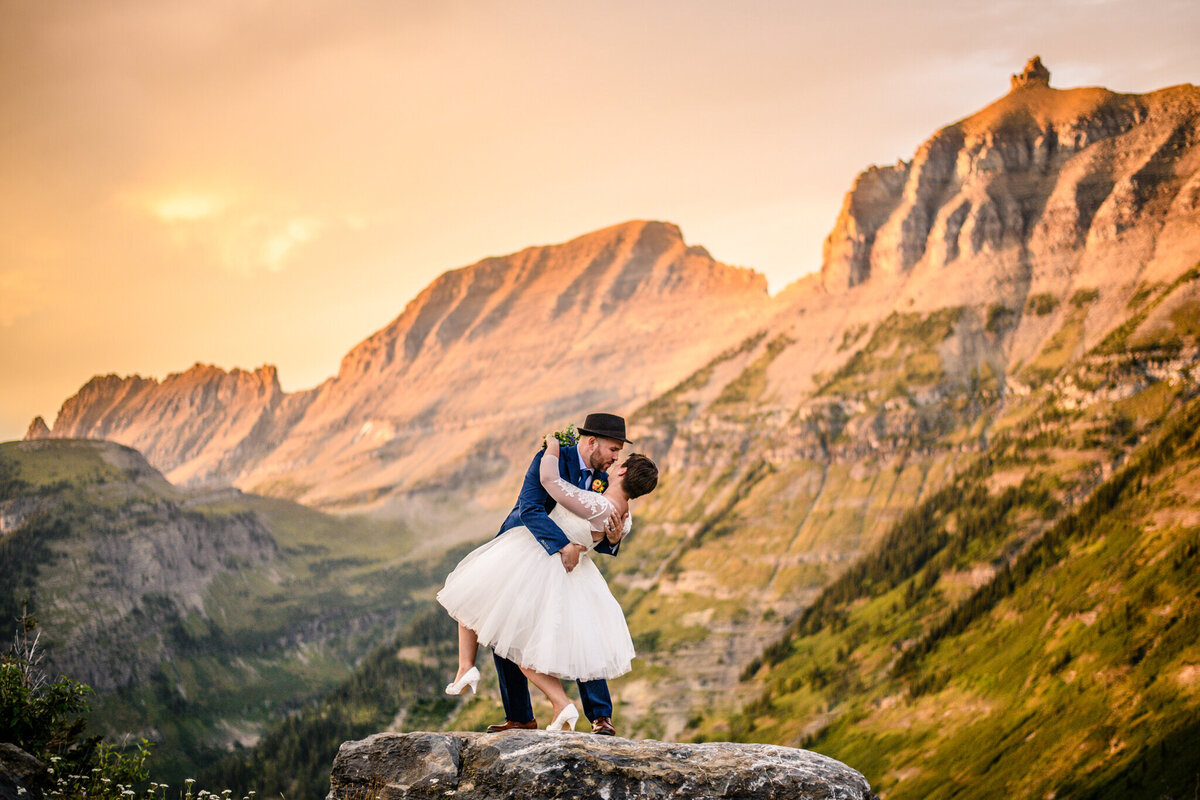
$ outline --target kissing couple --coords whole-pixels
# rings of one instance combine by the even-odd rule
[[[580,713],[564,692],[561,680],[577,680],[584,712],[592,723],[592,733],[614,735],[612,703],[606,680],[629,672],[635,652],[623,613],[590,555],[593,551],[615,556],[631,527],[629,503],[656,488],[659,469],[650,458],[633,452],[608,475],[626,442],[625,420],[613,414],[589,413],[576,444],[563,447],[553,434],[529,465],[517,503],[494,538],[467,555],[451,572],[437,598],[458,623],[459,665],[455,680],[445,688],[448,695],[476,689],[481,675],[475,665],[479,643],[492,648],[506,719],[504,724],[489,726],[488,732],[537,728],[527,684],[531,680],[551,703],[554,717],[547,730],[574,730]]]

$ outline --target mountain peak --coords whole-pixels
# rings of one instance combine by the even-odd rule
[[[1039,56],[1035,56],[1028,61],[1020,75],[1011,75],[1011,90],[1014,91],[1029,87],[1049,87],[1050,71],[1043,65]]]
[[[703,246],[688,246],[678,225],[663,221],[632,220],[578,236],[564,243],[530,247],[509,255],[495,256],[442,274],[413,299],[393,322],[358,345],[343,360],[338,377],[355,379],[378,370],[398,371],[411,365],[421,356],[439,360],[453,347],[494,335],[519,320],[523,330],[535,319],[552,326],[574,317],[585,330],[593,330],[598,319],[630,303],[647,303],[672,297],[680,301],[747,294],[767,299],[766,278],[755,271],[717,263]]]
[[[683,234],[681,229],[677,224],[665,221],[651,220],[630,220],[582,235],[573,241],[588,239],[623,239],[640,236],[646,234],[671,240],[683,241]]]
[[[50,430],[42,416],[39,415],[32,420],[24,437],[24,440],[28,441],[44,439],[50,437]]]
[[[1003,252],[1014,257],[1013,274],[1021,272],[1019,252],[1067,252],[1093,237],[1107,242],[1132,225],[1132,216],[1153,205],[1153,198],[1173,198],[1182,190],[1190,172],[1175,172],[1171,164],[1183,163],[1200,110],[1200,91],[1188,85],[1145,94],[1121,94],[1099,87],[1056,89],[1049,87],[1049,70],[1035,56],[1012,81],[1012,91],[974,114],[941,129],[919,147],[910,161],[868,169],[857,178],[826,241],[821,275],[825,288],[839,292],[875,276],[905,274],[922,264],[933,272],[958,263],[959,269],[931,280],[967,280],[973,269],[962,266],[978,258],[978,266],[994,265]],[[1178,210],[1187,211],[1182,198]]]
[[[719,263],[702,246],[687,244],[678,225],[658,220],[629,220],[556,244],[532,246],[444,272],[414,298],[393,321],[357,345],[343,358],[337,376],[313,390],[287,395],[281,391],[274,367],[228,371],[202,362],[160,380],[99,375],[64,404],[51,435],[108,438],[138,447],[174,481],[195,484],[218,480],[275,487],[286,477],[286,491],[314,502],[384,486],[390,490],[419,479],[431,481],[465,449],[493,445],[496,430],[548,424],[600,407],[623,409],[677,383],[707,361],[731,338],[740,340],[772,307],[764,276],[752,270]],[[328,471],[334,452],[340,466],[335,474]]]

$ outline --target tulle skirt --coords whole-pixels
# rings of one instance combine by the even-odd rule
[[[568,574],[557,554],[549,555],[526,528],[517,526],[469,553],[451,573],[437,598],[455,620],[477,633],[480,643],[517,665],[564,679],[579,680],[608,679],[629,672],[635,652],[622,609],[612,595],[600,571],[592,561],[590,551],[583,554],[577,567]]]

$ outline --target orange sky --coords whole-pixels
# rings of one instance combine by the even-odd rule
[[[36,413],[52,422],[59,405],[92,375],[111,372],[161,377],[201,361],[228,368],[277,363],[286,390],[312,386],[333,373],[348,348],[395,317],[409,299],[442,271],[534,244],[552,243],[635,217],[670,220],[721,260],[765,272],[774,291],[819,266],[820,245],[854,176],[867,165],[905,159],[931,132],[1001,96],[1028,56],[1041,54],[1056,86],[1101,85],[1124,92],[1200,81],[1200,6],[1194,0],[856,3],[775,2],[476,2],[181,0],[79,2],[0,0],[0,440],[19,438]]]

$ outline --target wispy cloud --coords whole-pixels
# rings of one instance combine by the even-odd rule
[[[293,219],[288,221],[282,231],[268,238],[264,246],[263,258],[268,270],[275,272],[282,270],[286,260],[293,251],[313,238],[323,228],[321,221],[310,219]]]
[[[161,220],[165,222],[194,221],[211,217],[222,212],[227,205],[226,201],[215,195],[184,193],[167,196],[158,201],[152,212]]]
[[[312,242],[328,226],[318,214],[297,214],[294,210],[296,203],[256,199],[227,192],[189,190],[165,192],[142,191],[131,194],[142,199],[135,204],[164,228],[170,240],[178,250],[199,253],[202,261],[233,274],[247,277],[264,271],[275,273],[282,272],[303,246]],[[343,215],[348,227],[364,224],[356,217]]]

